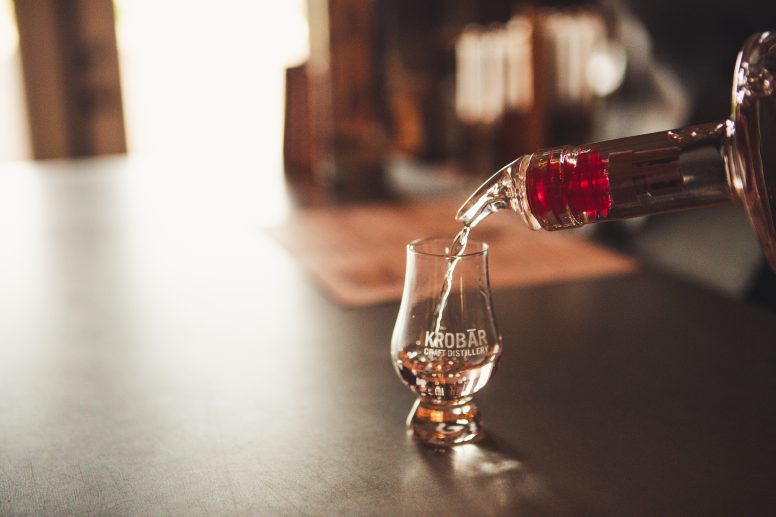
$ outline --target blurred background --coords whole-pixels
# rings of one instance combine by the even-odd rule
[[[0,0],[0,131],[0,161],[56,159],[129,153],[138,156],[171,156],[195,153],[214,156],[262,156],[262,166],[250,171],[258,185],[284,185],[297,205],[335,204],[378,199],[403,199],[466,193],[502,165],[527,152],[550,145],[578,144],[724,119],[728,115],[733,65],[739,48],[749,34],[776,26],[776,6],[764,0],[721,2],[650,0],[579,2],[351,0],[288,0],[283,2],[150,0]],[[595,225],[585,230],[589,237],[659,267],[738,298],[774,304],[774,283],[741,207],[729,206],[633,221]]]

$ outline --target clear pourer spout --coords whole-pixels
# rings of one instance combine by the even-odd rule
[[[487,180],[465,201],[456,214],[456,220],[471,228],[476,226],[491,213],[508,208],[519,212],[518,202],[519,196],[517,171],[525,160],[526,156],[522,156],[498,171]]]

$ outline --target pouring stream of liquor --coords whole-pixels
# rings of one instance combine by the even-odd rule
[[[485,181],[481,186],[463,205],[456,218],[463,222],[463,227],[453,240],[450,249],[450,261],[441,288],[439,301],[436,306],[434,317],[434,335],[438,336],[441,328],[442,320],[453,285],[453,275],[456,267],[465,253],[468,241],[469,233],[490,214],[508,205],[509,193],[512,183],[509,165],[502,169]]]
[[[450,250],[450,254],[452,258],[448,266],[442,286],[440,294],[440,298],[435,311],[434,335],[438,335],[441,327],[441,323],[450,293],[452,289],[453,279],[453,274],[458,263],[465,252],[468,241],[468,237],[472,227],[468,225],[464,225],[460,232],[454,237]]]

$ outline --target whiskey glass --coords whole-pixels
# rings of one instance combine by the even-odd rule
[[[495,368],[502,349],[502,343],[494,316],[488,274],[488,245],[482,242],[469,241],[464,252],[457,255],[453,254],[450,239],[430,238],[413,241],[407,247],[407,262],[403,295],[391,342],[391,356],[395,369],[404,383],[419,396],[407,419],[408,430],[418,442],[440,446],[448,446],[472,441],[482,436],[480,413],[472,398],[489,380]]]

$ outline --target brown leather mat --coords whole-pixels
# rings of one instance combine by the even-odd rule
[[[448,236],[451,240],[461,227],[453,218],[461,199],[403,204],[374,204],[334,208],[318,208],[299,211],[283,224],[269,230],[270,234],[294,256],[333,300],[346,307],[361,307],[400,299],[402,293],[407,243],[417,238],[435,236]],[[470,238],[488,242],[490,246],[490,280],[493,289],[567,281],[587,278],[632,273],[636,268],[635,262],[631,259],[596,245],[582,238],[573,231],[550,232],[529,230],[516,213],[501,212],[488,218],[473,231]]]

